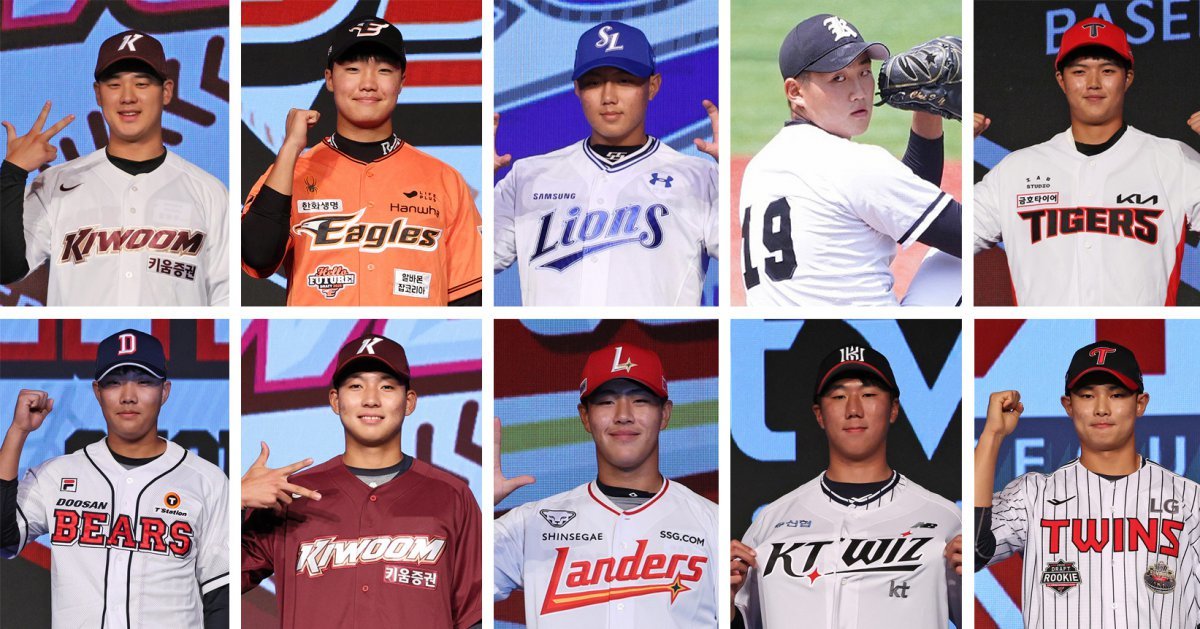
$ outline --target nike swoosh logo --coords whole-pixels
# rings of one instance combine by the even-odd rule
[[[78,187],[83,184],[79,183],[81,184],[76,184],[76,185],[69,188],[64,186],[66,185],[64,184],[60,184],[60,191],[66,192],[74,189]]]
[[[1069,501],[1075,498],[1075,496],[1072,496],[1061,500],[1055,499],[1050,499],[1046,500],[1052,505],[1057,506],[1064,504]]]

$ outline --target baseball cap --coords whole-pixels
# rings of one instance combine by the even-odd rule
[[[656,66],[654,51],[645,34],[635,27],[616,21],[609,21],[598,24],[587,31],[578,39],[572,81],[577,80],[590,70],[601,67],[615,67],[626,71],[635,76],[645,78],[654,74]]]
[[[327,53],[327,68],[332,67],[333,62],[354,46],[362,44],[375,44],[383,47],[399,58],[402,72],[406,67],[406,57],[403,36],[395,26],[385,20],[371,16],[360,16],[348,20],[336,27],[331,44]]]
[[[127,366],[137,367],[160,379],[167,378],[167,364],[163,347],[160,341],[152,335],[135,329],[124,329],[102,340],[98,346],[94,379],[98,381],[115,369]]]
[[[93,77],[99,81],[107,69],[117,62],[125,60],[136,60],[146,64],[160,80],[166,80],[168,76],[166,59],[162,45],[158,40],[145,32],[134,30],[128,30],[109,37],[100,45]]]
[[[830,14],[819,14],[797,24],[784,39],[779,51],[779,64],[783,79],[794,77],[804,71],[831,72],[844,68],[866,50],[872,60],[884,60],[891,54],[883,43],[864,41],[856,28],[844,19]]]
[[[1130,349],[1110,341],[1102,340],[1082,347],[1074,353],[1065,377],[1065,391],[1068,395],[1084,376],[1093,373],[1106,373],[1116,378],[1123,386],[1138,393],[1143,392],[1142,374],[1135,355]]]
[[[1058,67],[1066,56],[1076,49],[1083,46],[1100,46],[1110,49],[1129,62],[1132,67],[1133,61],[1133,54],[1125,31],[1114,24],[1099,18],[1089,18],[1079,22],[1067,30],[1063,36],[1060,49],[1055,60],[1055,67]]]
[[[813,392],[813,400],[815,404],[827,386],[848,373],[865,374],[881,379],[897,399],[901,393],[887,358],[872,348],[860,345],[847,345],[838,348],[826,355],[819,363],[816,382]]]
[[[624,378],[638,382],[663,399],[668,397],[667,383],[660,358],[654,351],[628,343],[620,343],[607,346],[590,354],[583,369],[580,386],[580,400],[584,399],[605,383],[612,380]]]
[[[340,349],[337,360],[337,365],[330,383],[335,386],[348,372],[368,370],[366,363],[374,363],[377,369],[391,373],[407,383],[410,378],[410,371],[405,351],[401,345],[385,337],[377,335],[365,335],[348,342]]]

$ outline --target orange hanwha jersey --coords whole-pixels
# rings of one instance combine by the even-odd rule
[[[287,305],[368,306],[441,306],[482,289],[481,218],[463,177],[451,167],[406,143],[370,164],[358,161],[341,152],[327,138],[297,159],[293,184],[290,236],[282,265],[288,278]],[[270,168],[254,186],[243,209],[243,216],[270,173]],[[258,278],[269,277],[243,264],[245,272]]]

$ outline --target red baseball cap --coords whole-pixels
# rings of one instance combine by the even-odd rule
[[[584,399],[606,382],[616,379],[624,378],[638,382],[662,398],[668,398],[667,383],[659,356],[651,350],[627,343],[620,343],[607,346],[590,354],[584,367],[580,387],[580,399]]]
[[[1133,60],[1133,54],[1125,31],[1113,23],[1097,18],[1088,18],[1074,25],[1065,32],[1062,39],[1061,46],[1055,61],[1055,67],[1058,67],[1066,56],[1076,49],[1083,46],[1100,46],[1110,49],[1129,62],[1132,68]]]
[[[389,372],[407,383],[411,377],[405,351],[401,345],[385,337],[377,335],[364,335],[345,344],[339,352],[337,363],[332,380],[333,387],[348,373],[355,371],[380,370]],[[377,369],[369,369],[365,362],[374,362]]]
[[[144,32],[133,30],[128,30],[110,37],[103,42],[100,47],[94,72],[94,78],[99,81],[107,69],[117,62],[130,59],[139,61],[147,65],[159,79],[165,81],[168,77],[167,64],[162,44],[152,36]]]

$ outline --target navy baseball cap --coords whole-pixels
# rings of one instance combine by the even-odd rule
[[[402,72],[406,67],[406,57],[403,36],[395,26],[385,20],[372,16],[362,16],[349,19],[338,26],[334,32],[332,42],[327,52],[327,68],[331,68],[333,63],[352,47],[363,44],[373,44],[385,48],[399,59]]]
[[[864,41],[856,28],[844,19],[830,14],[821,14],[806,19],[794,27],[785,38],[780,48],[779,63],[783,79],[795,77],[804,71],[823,72],[834,72],[847,66],[865,50],[873,60],[884,60],[891,54],[883,43]]]
[[[1090,374],[1103,373],[1116,379],[1122,386],[1137,393],[1142,393],[1144,389],[1142,373],[1134,353],[1126,347],[1107,340],[1102,340],[1083,347],[1076,351],[1071,360],[1065,379],[1065,391],[1067,395],[1080,383],[1081,379]]]
[[[109,373],[116,369],[127,366],[137,367],[160,379],[167,378],[167,364],[163,347],[160,341],[152,335],[133,329],[125,329],[110,336],[101,341],[97,351],[95,378],[98,382]]]
[[[616,67],[638,77],[645,78],[652,76],[655,72],[656,64],[653,48],[642,31],[632,26],[617,21],[607,21],[592,27],[579,38],[576,50],[574,69],[571,80],[577,80],[589,71],[601,67]]]
[[[883,382],[897,399],[901,394],[887,358],[872,348],[861,345],[847,345],[838,348],[826,355],[819,364],[816,382],[813,393],[813,400],[815,404],[828,386],[847,374],[866,374]]]

